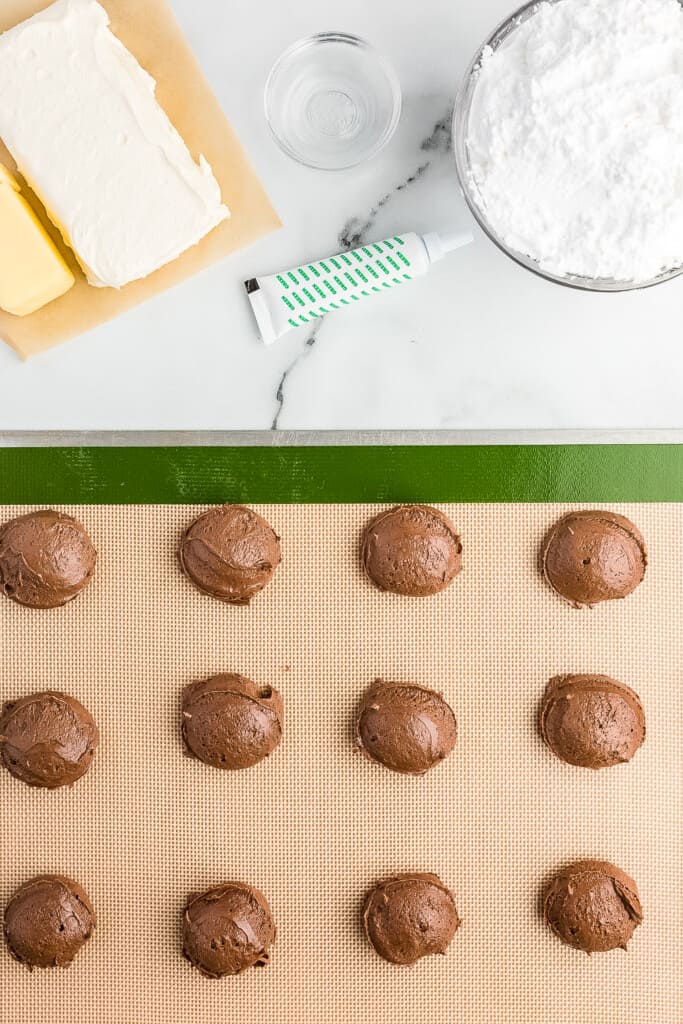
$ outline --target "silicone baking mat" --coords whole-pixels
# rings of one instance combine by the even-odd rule
[[[95,936],[69,970],[28,972],[0,951],[0,1021],[22,1024],[453,1024],[680,1024],[683,1001],[683,785],[683,581],[680,561],[683,506],[674,504],[609,505],[635,520],[649,544],[650,565],[643,585],[625,601],[578,612],[557,600],[536,572],[538,547],[548,526],[569,506],[554,504],[441,504],[462,533],[464,572],[444,594],[425,600],[402,599],[373,590],[358,568],[357,548],[360,530],[379,505],[256,505],[281,535],[284,561],[273,582],[248,608],[230,608],[196,592],[178,571],[175,554],[179,533],[202,507],[171,505],[61,506],[83,520],[100,550],[97,577],[85,594],[64,609],[36,613],[0,599],[0,697],[7,699],[44,687],[63,688],[86,703],[101,727],[102,745],[90,774],[69,792],[33,792],[0,771],[0,900],[3,904],[18,884],[39,871],[67,872],[87,887],[100,917]],[[545,749],[535,730],[536,709],[549,676],[569,671],[608,673],[634,686],[646,707],[648,739],[631,764],[597,773],[566,767]],[[182,755],[178,699],[185,683],[228,669],[280,689],[286,702],[285,740],[265,763],[244,773],[220,773]],[[398,777],[353,754],[350,726],[358,697],[375,677],[418,682],[442,690],[459,718],[459,742],[449,759],[423,779]],[[565,947],[544,928],[538,913],[538,895],[549,872],[568,860],[587,856],[611,859],[637,879],[646,915],[628,951],[588,957]],[[229,879],[244,879],[264,889],[279,927],[271,966],[221,981],[206,980],[180,958],[180,911],[188,892]],[[363,895],[377,878],[399,870],[435,870],[454,891],[463,923],[447,954],[401,969],[380,961],[364,938],[359,920]],[[1,506],[2,520],[29,507]]]

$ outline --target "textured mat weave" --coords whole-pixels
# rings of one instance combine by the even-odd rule
[[[176,568],[177,535],[199,510],[192,506],[66,508],[85,522],[99,550],[98,577],[86,593],[65,609],[37,613],[0,599],[0,696],[3,700],[43,688],[65,689],[84,702],[101,726],[102,744],[92,770],[71,792],[33,792],[0,771],[0,901],[32,874],[49,871],[71,874],[88,889],[100,917],[96,934],[69,971],[27,972],[0,950],[0,1022],[8,1024],[494,1024],[680,1024],[683,1001],[683,590],[680,555],[683,505],[617,506],[641,527],[651,555],[645,582],[627,601],[578,612],[556,600],[535,571],[540,539],[564,506],[444,506],[463,535],[464,571],[450,589],[434,599],[412,600],[383,595],[366,583],[357,565],[357,537],[376,507],[350,506],[260,506],[282,538],[284,562],[272,585],[247,608],[230,608],[195,592]],[[609,673],[635,687],[647,712],[647,740],[631,764],[597,773],[565,767],[546,750],[534,729],[537,706],[549,676],[568,671]],[[281,689],[286,703],[285,740],[269,760],[246,773],[221,773],[182,756],[179,695],[186,682],[231,669]],[[354,705],[375,676],[422,683],[443,691],[458,716],[460,739],[450,759],[423,779],[396,777],[353,754],[350,736]],[[610,859],[636,877],[646,916],[628,951],[588,957],[563,947],[540,923],[537,897],[547,874],[564,861],[587,856]],[[218,982],[201,978],[179,955],[180,910],[187,892],[229,879],[244,879],[264,889],[280,931],[270,967]],[[401,970],[378,960],[358,924],[363,894],[379,876],[406,869],[436,871],[454,891],[463,924],[447,955]],[[26,509],[2,507],[1,519]]]

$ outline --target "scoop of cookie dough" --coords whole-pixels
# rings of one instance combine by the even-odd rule
[[[636,883],[624,872],[609,862],[593,860],[583,860],[567,866],[553,878],[547,888],[544,900],[545,921],[562,941],[575,948],[590,953],[607,951],[616,948],[625,949],[635,929],[642,921],[642,910]]]
[[[632,592],[644,578],[647,562],[646,547],[642,536],[634,524],[624,516],[604,511],[579,511],[567,514],[558,521],[546,536],[542,553],[543,573],[550,586],[562,597],[576,607],[591,606],[603,601],[624,598]]]
[[[276,748],[282,736],[284,715],[283,701],[279,693],[270,686],[259,686],[243,676],[231,673],[218,675],[208,680],[192,684],[184,690],[182,705],[182,734],[188,751],[201,760],[215,767],[234,770],[251,767],[265,758]]]
[[[362,560],[367,575],[379,589],[407,596],[428,596],[444,590],[462,569],[462,545],[454,526],[446,516],[437,509],[421,505],[395,506],[379,514],[366,526],[362,540]]]
[[[270,949],[276,937],[276,930],[271,911],[265,896],[253,886],[240,882],[229,882],[198,894],[191,894],[183,911],[183,956],[205,976],[213,978],[239,974],[250,967],[267,965],[270,959]]]
[[[394,964],[409,965],[428,955],[444,954],[460,924],[453,896],[436,875],[428,873],[407,873],[387,878],[379,882],[366,898],[363,914],[364,927],[368,938],[378,954],[384,959]]]
[[[423,774],[446,757],[456,744],[457,728],[455,716],[451,708],[437,692],[417,685],[392,683],[377,680],[362,697],[355,724],[355,745],[369,758],[397,772],[415,775]]]
[[[643,708],[635,692],[627,685],[603,675],[565,675],[550,679],[540,711],[539,722],[542,735],[550,749],[563,761],[576,766],[598,769],[629,761],[645,739],[645,718]]]
[[[254,511],[241,505],[223,505],[209,510],[195,520],[182,535],[179,550],[179,557],[182,568],[191,581],[202,591],[230,604],[245,605],[268,584],[281,560],[279,539],[268,523]]]
[[[5,766],[12,775],[31,786],[52,789],[73,784],[88,771],[99,742],[98,728],[87,709],[74,698],[56,691],[46,691],[5,703],[0,716],[0,755]]]
[[[11,897],[4,914],[4,933],[10,952],[15,959],[29,967],[65,967],[70,965],[81,948],[91,936],[96,924],[96,916],[89,898],[80,885],[67,877],[59,875],[42,875],[25,882]]]
[[[83,525],[71,516],[52,510],[43,510],[20,516],[0,525],[0,585],[6,595],[22,605],[38,608],[51,608],[61,606],[75,598],[89,583],[93,576],[97,555],[92,543]]]

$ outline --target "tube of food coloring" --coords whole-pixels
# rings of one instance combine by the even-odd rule
[[[268,345],[292,329],[310,326],[316,319],[402,284],[426,273],[432,264],[450,252],[470,243],[474,237],[467,231],[444,233],[432,232],[422,235],[411,233],[402,234],[278,273],[245,281],[245,288],[264,342]]]

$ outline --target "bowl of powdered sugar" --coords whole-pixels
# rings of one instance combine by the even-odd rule
[[[503,23],[478,51],[465,77],[454,116],[454,143],[459,177],[465,198],[480,226],[499,247],[520,264],[555,282],[590,290],[617,291],[657,284],[683,272],[683,8],[678,0],[553,0],[528,4]]]

